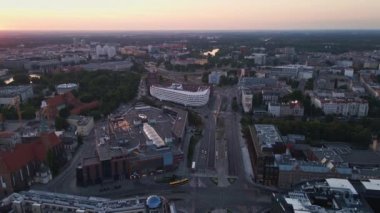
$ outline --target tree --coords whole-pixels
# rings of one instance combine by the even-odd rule
[[[263,100],[262,93],[257,93],[253,94],[252,103],[253,101],[252,105],[257,107],[262,105],[263,104]]]
[[[231,104],[232,110],[236,112],[237,110],[238,112],[238,106],[237,99],[238,98],[234,97]]]
[[[57,161],[56,157],[52,151],[53,150],[49,150],[47,153],[46,159],[47,165],[50,169],[52,173],[53,176],[56,176],[58,174],[59,170],[59,163]]]
[[[314,86],[314,79],[312,78],[310,79],[308,79],[305,85],[305,90],[313,90]]]
[[[26,74],[15,74],[13,77],[14,82],[12,83],[15,84],[28,84],[30,83],[30,79],[28,75]]]
[[[204,83],[208,83],[208,77],[211,72],[203,72],[202,75],[202,82]]]
[[[66,119],[59,117],[58,116],[55,120],[55,126],[56,130],[62,130],[66,129],[69,125],[66,120]]]
[[[70,111],[69,107],[65,107],[59,111],[59,115],[60,117],[65,119],[70,115]]]
[[[199,127],[203,125],[202,119],[196,112],[189,110],[188,111],[188,121],[190,126],[192,126]]]
[[[79,135],[77,137],[77,141],[79,146],[83,144],[83,137]]]

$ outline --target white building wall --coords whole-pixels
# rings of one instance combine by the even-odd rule
[[[253,106],[252,104],[253,98],[253,94],[246,94],[243,90],[242,95],[242,104],[244,112],[247,113],[251,111]]]
[[[209,100],[210,90],[209,88],[205,90],[201,91],[194,92],[179,90],[161,87],[155,86],[151,86],[150,89],[150,94],[161,101],[168,101],[180,104],[187,106],[203,106],[207,104]]]
[[[268,113],[272,115],[272,116],[279,117],[281,116],[281,106],[277,104],[274,104],[274,105],[270,103],[268,106]]]

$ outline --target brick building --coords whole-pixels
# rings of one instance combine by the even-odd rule
[[[34,177],[41,167],[41,163],[45,162],[49,149],[58,159],[60,158],[64,148],[59,139],[54,133],[45,133],[27,143],[20,143],[15,145],[13,149],[3,150],[0,153],[0,180],[1,184],[0,193],[0,197],[6,196],[10,193],[28,188],[34,181]]]

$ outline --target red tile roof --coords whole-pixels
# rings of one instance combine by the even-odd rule
[[[14,172],[19,170],[23,167],[29,163],[34,160],[42,161],[45,160],[47,152],[54,147],[60,144],[61,142],[57,136],[53,133],[49,133],[40,136],[39,138],[34,141],[30,143],[17,144],[13,150],[7,151],[0,154],[0,160],[4,162],[9,172]]]
[[[15,135],[16,133],[8,131],[3,131],[1,132],[0,133],[0,138],[9,138]]]
[[[77,115],[84,111],[93,109],[97,108],[100,104],[98,101],[92,101],[94,102],[87,103],[83,103],[80,105],[71,110],[70,113],[74,115]]]
[[[61,95],[58,95],[54,97],[48,99],[47,101],[47,105],[50,107],[57,107],[64,104],[73,105],[75,106],[81,104],[81,102],[76,98],[75,97],[71,92],[68,92]]]
[[[47,104],[50,109],[51,113],[52,113],[51,116],[57,116],[55,115],[59,112],[55,109],[61,105],[69,105],[73,107],[74,107],[71,111],[70,113],[75,115],[79,114],[84,111],[93,109],[98,107],[101,104],[97,101],[95,101],[88,103],[83,103],[78,99],[70,92],[67,92],[67,93],[50,98],[47,100]]]

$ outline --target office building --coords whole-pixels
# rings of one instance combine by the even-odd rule
[[[164,107],[161,109],[143,105],[139,105],[130,110],[110,115],[103,126],[96,128],[95,133],[96,152],[95,156],[84,158],[81,163],[77,168],[77,185],[88,185],[101,183],[104,181],[109,181],[123,179],[132,179],[140,177],[141,175],[154,173],[158,170],[175,170],[183,159],[182,144],[186,130],[187,120],[187,112],[183,110],[169,107]]]
[[[275,126],[271,125],[261,124],[257,124],[250,127],[250,133],[252,141],[252,151],[251,149],[252,158],[251,156],[255,178],[255,182],[257,182],[266,185],[272,185],[276,186],[278,183],[278,168],[275,163],[274,155],[284,153],[286,148],[281,136],[278,130]]]
[[[170,86],[166,87],[158,85],[154,85],[150,86],[150,95],[162,101],[167,101],[177,103],[182,105],[187,106],[197,107],[206,105],[208,103],[210,94],[210,88],[207,86],[191,86],[174,83]]]

